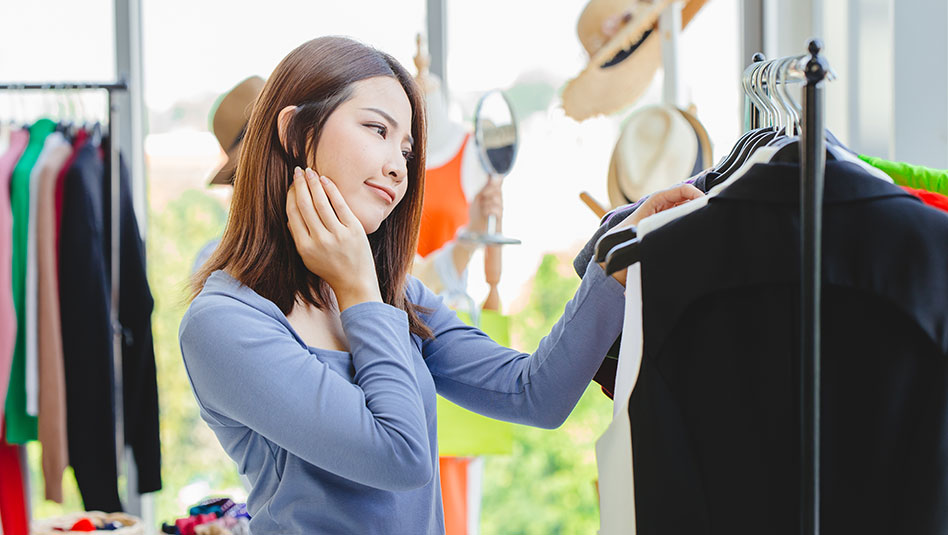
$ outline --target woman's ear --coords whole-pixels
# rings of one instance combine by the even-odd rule
[[[289,152],[289,148],[286,140],[289,123],[297,109],[297,106],[291,105],[284,108],[279,112],[277,124],[279,140],[285,151]]]

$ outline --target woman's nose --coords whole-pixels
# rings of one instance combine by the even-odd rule
[[[397,182],[404,180],[407,176],[407,162],[399,150],[397,158],[388,162],[383,170],[384,174]]]

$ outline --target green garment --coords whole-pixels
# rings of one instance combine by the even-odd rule
[[[897,185],[920,189],[948,196],[948,170],[942,170],[913,165],[901,162],[894,162],[866,155],[859,155],[860,159],[889,175]]]
[[[4,412],[6,425],[6,441],[10,444],[21,444],[37,439],[37,417],[28,415],[26,409],[25,369],[25,319],[27,239],[29,208],[30,178],[31,172],[43,148],[46,137],[55,130],[56,123],[48,119],[40,119],[31,126],[29,142],[12,173],[10,188],[10,194],[13,217],[12,234],[12,275],[13,295],[17,326],[14,354]]]
[[[437,410],[438,424],[437,433],[440,456],[471,456],[487,454],[511,454],[513,444],[513,424],[488,418],[467,410],[439,396],[437,396]],[[494,311],[482,310],[480,316],[480,329],[498,343],[509,347],[509,317]],[[467,314],[458,312],[459,318],[470,324],[470,319]]]

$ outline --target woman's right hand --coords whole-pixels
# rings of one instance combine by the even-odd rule
[[[637,226],[642,219],[706,195],[691,184],[680,184],[652,194],[616,227],[624,227]],[[626,286],[627,268],[616,272],[612,275],[621,285]],[[599,264],[605,271],[605,261]]]
[[[475,233],[482,234],[487,232],[488,222],[488,217],[492,215],[495,216],[495,228],[497,232],[501,232],[501,224],[503,213],[502,179],[490,177],[487,184],[477,193],[470,205],[469,212],[469,220],[467,226],[468,230]]]
[[[355,304],[368,301],[382,302],[373,255],[363,226],[351,211],[334,183],[326,177],[320,177],[308,167],[304,173],[298,166],[294,172],[294,181],[287,194],[287,206],[288,226],[297,249],[307,269],[327,282],[335,294],[340,312]]]

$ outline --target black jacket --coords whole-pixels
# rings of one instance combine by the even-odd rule
[[[799,167],[792,164],[758,165],[701,209],[654,231],[642,239],[643,363],[630,404],[637,521],[639,534],[798,534],[799,470],[798,439],[799,375]],[[948,534],[948,217],[896,187],[870,176],[853,163],[827,162],[823,227],[822,329],[821,522],[823,533]]]
[[[67,400],[67,431],[70,459],[86,510],[121,511],[117,487],[113,391],[112,332],[109,319],[111,278],[111,203],[109,171],[92,143],[86,143],[79,151],[65,178],[59,261],[61,313]],[[125,438],[135,454],[140,494],[161,489],[157,386],[150,318],[154,303],[145,276],[144,250],[133,208],[128,173],[123,163],[121,170],[120,322],[123,329],[123,397]],[[102,144],[107,159],[108,147]]]

